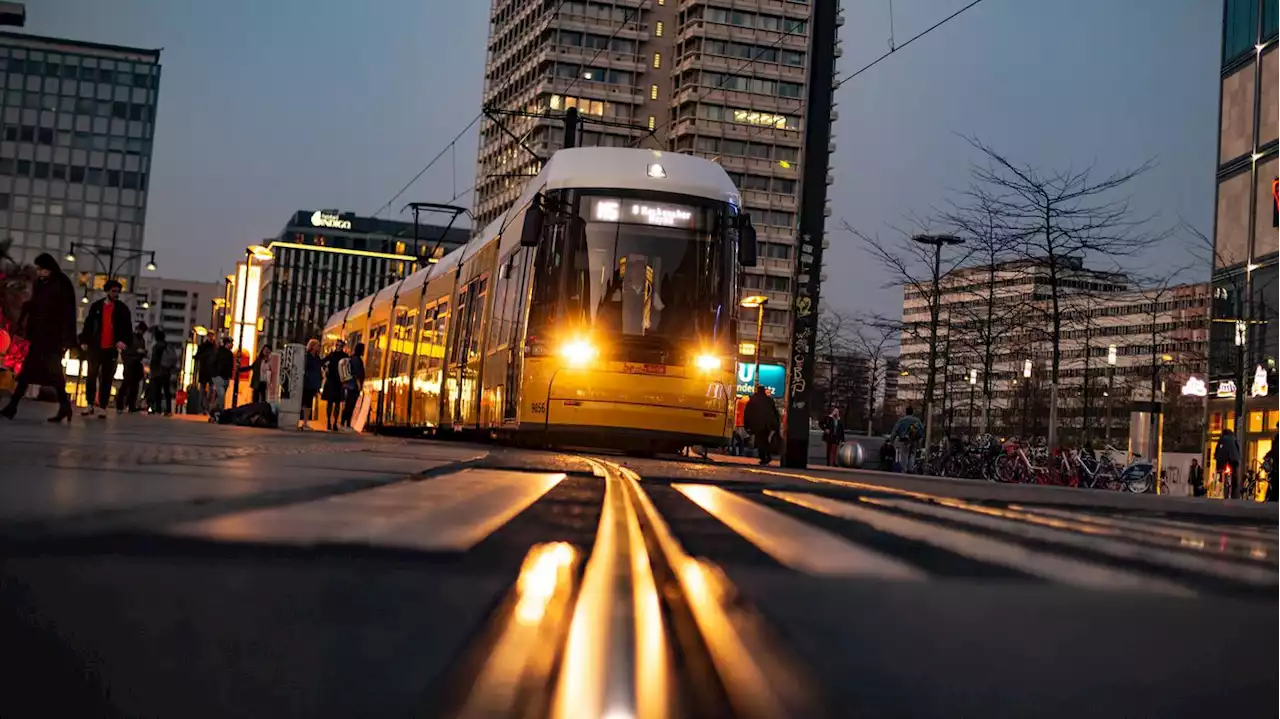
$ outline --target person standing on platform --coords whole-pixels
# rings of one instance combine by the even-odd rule
[[[327,429],[331,431],[338,431],[344,395],[344,383],[342,379],[340,365],[350,357],[345,351],[345,342],[340,339],[335,342],[335,347],[323,360],[325,378],[324,376],[322,398],[326,404]]]
[[[59,406],[58,413],[47,421],[53,422],[70,421],[73,413],[70,398],[66,391],[66,380],[60,362],[65,351],[76,344],[75,290],[69,278],[62,272],[55,259],[49,253],[42,253],[34,259],[37,277],[32,290],[32,296],[24,305],[18,324],[30,344],[9,403],[0,411],[0,417],[13,419],[22,398],[31,384],[52,387],[57,394]]]
[[[147,326],[140,321],[135,328],[133,336],[129,344],[122,353],[123,367],[123,376],[121,388],[116,397],[117,414],[122,413],[127,409],[131,414],[139,411],[138,402],[139,394],[144,377],[144,361],[147,357],[146,336]]]
[[[81,413],[86,416],[95,414],[95,403],[98,417],[105,418],[111,394],[118,357],[132,340],[132,323],[129,309],[119,298],[122,288],[122,284],[112,278],[105,285],[106,296],[93,303],[88,309],[80,338],[81,348],[86,352],[88,361],[88,375],[86,381],[86,409]]]

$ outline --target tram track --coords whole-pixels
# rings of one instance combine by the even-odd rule
[[[587,555],[565,542],[537,544],[528,551],[515,582],[486,625],[453,685],[459,688],[439,715],[455,717],[633,717],[655,719],[670,717],[818,717],[828,715],[815,685],[717,564],[687,554],[653,503],[636,472],[607,459],[584,456],[605,484],[603,507],[594,544]]]

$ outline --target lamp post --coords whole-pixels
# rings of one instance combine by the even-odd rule
[[[760,346],[762,342],[762,333],[763,315],[765,307],[768,301],[768,297],[761,295],[752,295],[741,300],[741,306],[749,309],[753,308],[757,309],[757,317],[756,338],[754,348],[754,357],[753,382],[759,385]]]
[[[943,234],[936,235],[921,234],[911,237],[912,241],[934,247],[931,282],[930,317],[929,365],[926,380],[924,403],[925,425],[925,439],[926,455],[932,445],[933,413],[933,394],[936,380],[937,334],[941,304],[939,290],[941,267],[941,254],[943,246],[963,244],[963,239]]]
[[[1028,407],[1029,403],[1030,379],[1032,372],[1032,361],[1028,359],[1024,361],[1022,374],[1024,388],[1023,393],[1024,397],[1022,426],[1020,434],[1023,441],[1027,440]]]
[[[148,260],[145,269],[151,272],[156,272],[155,251],[141,250],[129,250],[119,251],[117,245],[117,230],[113,228],[111,244],[105,251],[101,248],[95,247],[82,248],[95,258],[96,267],[106,270],[106,281],[112,280],[127,262],[147,256]],[[77,261],[76,248],[76,242],[69,245],[65,260],[74,267]],[[87,303],[87,290],[81,302]],[[121,255],[118,266],[116,262],[117,254]],[[131,287],[131,292],[136,290]]]
[[[1114,373],[1118,355],[1117,345],[1111,343],[1108,348],[1107,362],[1109,366],[1109,370],[1106,412],[1105,441],[1109,446],[1112,432],[1112,417],[1114,397]]]
[[[970,438],[973,439],[976,435],[976,427],[974,421],[974,404],[978,370],[971,367],[968,379],[970,385],[969,412],[969,420]]]
[[[238,406],[238,392],[240,381],[240,368],[239,354],[243,349],[243,343],[244,327],[246,318],[248,287],[250,280],[250,272],[252,265],[252,260],[256,258],[262,261],[270,261],[273,257],[272,251],[261,245],[252,245],[246,248],[246,261],[243,285],[241,292],[239,327],[237,331],[235,369],[233,374],[232,407]]]

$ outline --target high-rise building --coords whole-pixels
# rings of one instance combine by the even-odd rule
[[[434,253],[437,258],[467,242],[469,229],[419,224],[415,233],[414,223],[361,217],[332,210],[304,210],[295,212],[275,239],[264,241],[274,256],[260,265],[260,307],[249,301],[248,310],[261,321],[262,341],[277,347],[290,342],[302,343],[318,337],[328,316],[415,270],[417,261]],[[239,322],[239,314],[235,309],[227,322]],[[228,304],[237,305],[239,300],[234,290]]]
[[[581,146],[633,146],[695,154],[719,161],[735,181],[761,240],[761,262],[747,271],[744,286],[771,299],[764,314],[762,358],[782,357],[788,337],[798,211],[804,106],[806,96],[811,3],[797,0],[626,0],[529,3],[516,0],[493,0],[483,103],[496,111],[520,111],[535,117],[501,116],[501,124],[486,119],[481,125],[474,210],[481,227],[506,211],[544,159],[563,146],[563,123],[558,118],[567,108],[577,108],[583,120]],[[742,310],[740,334],[755,336],[756,310]]]
[[[208,327],[211,316],[211,304],[215,298],[222,297],[225,285],[221,282],[203,282],[143,276],[139,278],[135,293],[139,300],[134,307],[135,320],[144,322],[150,328],[159,327],[163,329],[168,340],[190,341],[196,327]]]
[[[1270,449],[1277,430],[1277,344],[1280,339],[1277,254],[1280,219],[1277,203],[1277,118],[1278,110],[1277,35],[1278,8],[1275,0],[1225,0],[1224,12],[1213,268],[1213,316],[1209,365],[1208,437],[1211,447],[1225,427],[1232,427],[1240,439],[1246,467],[1254,467]],[[1242,396],[1245,422],[1236,422],[1237,394]]]
[[[0,31],[0,104],[3,128],[0,137],[0,236],[12,240],[11,251],[19,262],[29,262],[44,251],[62,259],[74,245],[76,261],[65,270],[82,288],[99,289],[110,275],[122,280],[128,292],[140,272],[160,71],[159,51]]]

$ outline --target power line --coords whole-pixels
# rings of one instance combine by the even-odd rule
[[[900,45],[893,47],[888,51],[849,76],[834,84],[833,89],[837,89],[847,82],[873,67],[881,61],[944,24],[980,3],[983,0],[973,0],[971,2],[932,26],[912,37]]]
[[[983,0],[972,0],[971,2],[928,28],[913,36],[906,41],[885,53],[857,70],[850,75],[833,84],[832,92],[840,88],[847,82],[862,74],[896,52],[904,48],[913,42],[943,25],[966,11],[979,4]],[[806,99],[794,113],[801,116],[807,105]],[[772,125],[767,128],[753,128],[753,131],[766,129],[776,133],[777,127]]]
[[[460,132],[443,148],[412,178],[372,216],[376,217],[391,206],[438,161],[483,117],[483,113],[479,113],[472,119],[464,129]]]

